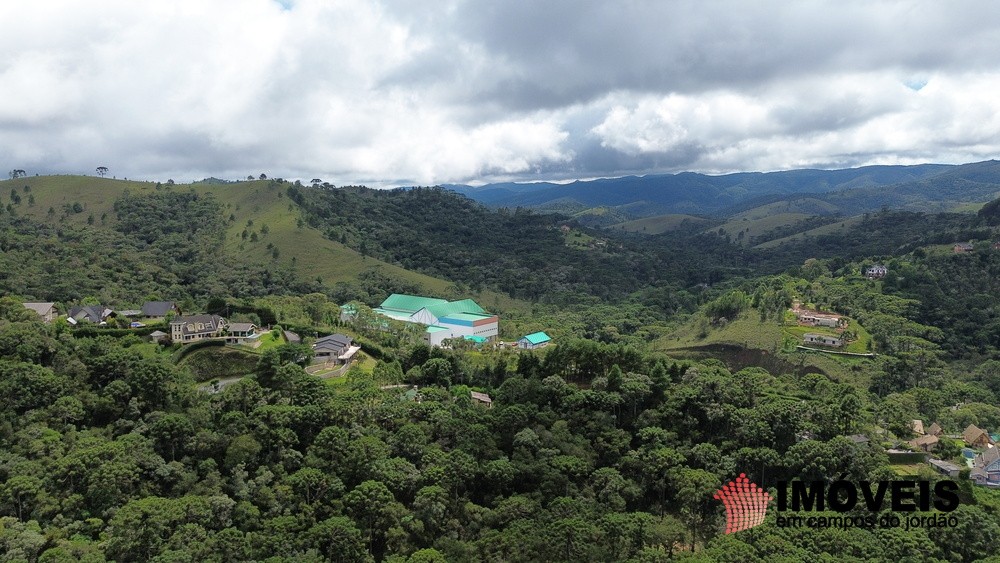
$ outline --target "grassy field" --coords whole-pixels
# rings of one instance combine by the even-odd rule
[[[958,213],[965,213],[974,214],[978,212],[985,204],[985,202],[981,203],[965,203],[957,205],[950,210],[951,212]]]
[[[822,334],[839,338],[840,333],[830,328],[797,325],[794,321],[785,325],[782,329],[785,336],[786,345],[782,347],[787,349],[789,340],[794,345],[802,345],[805,334],[810,333]],[[857,335],[856,339],[848,343],[844,348],[830,350],[854,353],[867,353],[871,352],[870,346],[871,336],[861,325],[850,318],[846,330],[853,332]]]
[[[639,232],[652,235],[678,229],[686,222],[694,226],[710,223],[710,220],[691,215],[679,214],[668,214],[638,219],[614,225],[612,228],[633,232]]]
[[[782,327],[773,321],[764,323],[760,322],[758,313],[754,310],[744,312],[736,319],[719,326],[712,326],[703,315],[694,315],[676,330],[654,342],[653,348],[659,350],[679,349],[716,344],[730,344],[765,350],[779,350],[782,340]]]
[[[564,235],[565,244],[569,247],[584,250],[590,249],[597,239],[577,229],[572,229],[562,235]]]
[[[925,464],[893,464],[888,467],[899,477],[916,477],[926,472],[930,467]]]
[[[673,331],[652,343],[652,349],[677,357],[699,358],[703,356],[716,357],[730,357],[729,364],[752,363],[764,367],[773,373],[794,372],[799,374],[812,372],[825,374],[834,381],[851,383],[867,387],[871,359],[862,357],[838,356],[797,350],[795,346],[801,342],[801,337],[794,341],[786,331],[787,326],[774,320],[761,322],[757,310],[749,310],[742,313],[737,319],[720,326],[712,326],[703,315],[693,315]],[[871,337],[865,332],[859,343]]]
[[[752,237],[763,235],[780,227],[795,226],[800,225],[809,219],[811,215],[800,213],[780,213],[758,218],[736,217],[716,228],[709,229],[706,233],[718,233],[720,229],[735,241],[745,244],[751,241]],[[739,238],[740,233],[743,233],[744,239]]]
[[[235,184],[193,184],[193,188],[200,192],[213,194],[224,207],[224,215],[234,217],[227,230],[226,250],[245,259],[265,264],[274,262],[293,266],[303,277],[311,279],[320,278],[327,284],[356,279],[361,272],[374,267],[380,267],[388,274],[412,282],[433,293],[443,293],[450,284],[445,281],[404,269],[360,254],[340,243],[326,239],[320,231],[298,222],[302,215],[295,203],[285,196],[287,185],[273,184],[269,181],[248,181]],[[258,233],[258,242],[244,241],[241,236],[244,229]],[[269,244],[278,250],[278,259],[274,259]],[[261,232],[266,225],[268,233]]]
[[[832,214],[837,212],[837,206],[818,199],[807,198],[788,201],[781,201],[753,208],[733,216],[732,219],[739,220],[745,219],[750,220],[756,220],[780,214],[797,213],[812,215]]]
[[[755,248],[764,249],[779,247],[782,243],[797,241],[807,237],[813,237],[830,234],[834,234],[852,228],[863,220],[862,216],[849,217],[842,221],[825,225],[812,229],[807,230],[790,236],[772,240],[755,246]]]

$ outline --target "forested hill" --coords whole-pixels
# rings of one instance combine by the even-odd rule
[[[490,210],[471,200],[439,188],[417,188],[405,190],[377,190],[350,187],[331,190],[318,190],[290,187],[288,195],[305,209],[308,224],[323,231],[327,238],[345,244],[361,253],[416,271],[465,284],[473,289],[494,288],[516,297],[535,300],[574,295],[582,299],[616,299],[648,286],[666,283],[687,286],[708,281],[742,265],[742,251],[715,236],[687,233],[684,239],[659,245],[614,234],[580,229],[568,223],[564,217],[521,210]]]
[[[12,265],[4,270],[7,280],[0,288],[31,299],[67,301],[89,296],[106,303],[135,302],[152,295],[200,300],[214,293],[250,298],[268,293],[337,288],[342,298],[372,300],[395,288],[443,294],[450,283],[361,255],[304,224],[302,210],[286,196],[289,183],[279,179],[235,182],[209,182],[181,185],[77,176],[40,176],[0,182],[0,232],[7,241],[7,253],[0,257]],[[192,271],[182,283],[177,283],[177,272]],[[182,267],[177,263],[196,259],[191,265]],[[150,255],[161,248],[166,254]]]
[[[339,303],[355,299],[375,305],[393,291],[482,299],[489,304],[511,305],[510,296],[530,301],[587,302],[621,299],[635,291],[659,287],[679,289],[716,281],[745,271],[744,251],[713,235],[690,232],[668,243],[652,245],[629,237],[580,228],[562,217],[527,212],[490,210],[462,196],[440,189],[376,190],[359,187],[320,188],[276,180],[178,185],[71,176],[27,177],[0,183],[0,259],[3,263],[0,291],[27,299],[71,304],[87,298],[113,305],[140,303],[149,298],[189,300],[194,307],[217,295],[249,299],[269,294],[324,292]]]
[[[621,300],[638,293],[664,291],[673,296],[671,310],[703,284],[717,284],[733,278],[775,273],[810,258],[839,257],[850,259],[983,236],[971,215],[926,216],[893,212],[877,213],[838,233],[775,242],[773,249],[751,249],[719,236],[699,222],[652,237],[583,228],[567,217],[514,209],[493,210],[444,189],[376,190],[359,187],[326,188],[303,186],[279,180],[173,185],[79,177],[34,177],[0,184],[0,245],[4,250],[0,289],[31,299],[69,302],[91,297],[106,303],[139,302],[150,296],[189,298],[201,303],[215,294],[250,298],[271,293],[324,291],[339,303],[354,299],[375,305],[391,292],[421,292],[458,297],[472,295],[492,303],[509,298],[565,304]]]
[[[944,429],[935,456],[963,465],[961,433],[969,424],[1000,429],[999,250],[994,248],[1000,203],[986,204],[978,216],[887,211],[860,218],[850,229],[782,243],[772,250],[743,247],[697,222],[652,236],[585,229],[564,217],[515,210],[493,211],[444,189],[383,190],[306,187],[276,180],[175,186],[76,178],[23,178],[0,186],[0,485],[0,561],[221,561],[519,561],[964,561],[994,557],[1000,528],[1000,492],[958,476],[960,505],[951,513],[958,525],[904,529],[777,526],[774,511],[753,531],[725,535],[725,513],[713,494],[742,472],[774,495],[780,481],[867,482],[946,479],[914,456],[889,458],[886,448],[908,448],[916,418]],[[221,303],[231,321],[281,325],[299,332],[305,344],[285,344],[283,330],[261,336],[261,347],[185,345],[145,341],[138,330],[42,322],[21,300],[54,296],[66,301],[89,297],[114,305],[158,298],[183,300],[185,309]],[[538,351],[453,341],[448,349],[424,346],[417,326],[376,318],[359,302],[353,322],[339,315],[345,295],[371,304],[395,288],[466,297],[475,285],[533,300],[501,318],[502,338],[549,330],[555,342]],[[795,303],[844,316],[847,355],[800,349],[806,330],[789,310]],[[363,347],[346,373],[309,363],[313,336],[335,332],[348,334]],[[884,279],[866,279],[860,269],[877,261],[889,266]],[[971,239],[972,251],[953,252],[952,243]],[[845,513],[815,512],[814,516],[843,519]]]

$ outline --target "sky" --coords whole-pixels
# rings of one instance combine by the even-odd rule
[[[843,168],[874,164],[959,163],[993,159],[1000,150],[1000,3],[975,1],[619,1],[547,0],[543,2],[270,0],[46,0],[0,4],[0,157],[0,165],[34,174],[92,174],[101,165],[118,178],[189,181],[212,176],[229,180],[254,175],[376,186],[552,180],[691,171],[715,174],[805,168]]]

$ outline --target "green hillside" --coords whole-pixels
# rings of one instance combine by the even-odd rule
[[[15,189],[22,201],[16,208],[17,213],[56,226],[63,223],[82,225],[90,223],[97,228],[112,228],[116,222],[113,202],[127,192],[134,194],[149,194],[167,190],[181,192],[193,189],[200,194],[211,194],[224,208],[226,215],[218,219],[227,225],[225,251],[245,262],[292,267],[304,279],[320,279],[327,285],[355,280],[360,273],[378,267],[387,274],[418,286],[428,293],[445,294],[451,284],[446,281],[407,270],[360,254],[344,245],[324,238],[320,231],[305,224],[297,224],[302,215],[298,206],[285,195],[287,185],[271,180],[250,181],[224,184],[204,183],[170,185],[82,176],[38,176],[0,182],[0,201],[10,203],[9,191]],[[73,213],[73,205],[78,203],[83,212]],[[248,232],[247,241],[241,238],[245,228]],[[254,232],[257,236],[256,243],[249,240]]]
[[[756,245],[755,248],[762,249],[766,249],[775,248],[783,244],[790,242],[799,242],[811,237],[815,237],[824,235],[837,234],[847,231],[857,225],[864,219],[861,216],[847,218],[843,220],[800,232],[789,236],[775,239]]]
[[[689,225],[693,227],[709,223],[709,220],[691,215],[681,214],[668,214],[632,220],[611,226],[614,229],[618,229],[630,232],[637,232],[650,235],[657,234],[678,229]]]
[[[723,235],[728,235],[735,241],[742,244],[752,244],[754,240],[781,228],[791,228],[796,229],[807,223],[812,216],[802,213],[778,213],[771,215],[767,215],[755,218],[745,217],[735,217],[717,228],[710,230]]]
[[[827,215],[836,213],[839,209],[833,204],[814,198],[798,198],[783,201],[779,201],[755,207],[734,215],[731,219],[741,219],[756,220],[779,214],[800,213],[811,215]]]

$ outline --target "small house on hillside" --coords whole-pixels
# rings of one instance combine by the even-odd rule
[[[317,339],[313,346],[316,362],[326,362],[347,363],[360,348],[354,345],[351,337],[341,334],[333,334]]]
[[[869,279],[880,279],[886,276],[888,271],[887,267],[881,264],[877,264],[867,267],[863,272],[864,276]]]
[[[915,434],[921,435],[925,435],[925,432],[922,420],[918,419],[914,419],[911,423],[911,428]]]
[[[208,339],[217,338],[224,336],[226,325],[225,319],[217,315],[200,314],[175,318],[170,324],[170,330],[171,338],[174,343],[186,344]]]
[[[986,431],[979,428],[973,424],[970,424],[963,432],[962,437],[964,442],[969,446],[979,448],[986,448],[991,442],[989,435]]]
[[[151,333],[146,337],[149,341],[157,343],[161,343],[165,342],[169,339],[170,335],[167,333],[162,331],[156,330]]]
[[[970,477],[976,484],[994,487],[1000,487],[1000,448],[993,447],[987,449],[976,456],[973,461],[973,467],[970,473]]]
[[[953,250],[954,253],[966,253],[971,252],[975,249],[972,243],[958,243],[954,245]]]
[[[478,403],[483,404],[490,408],[492,407],[492,399],[488,394],[474,391],[470,391],[470,395],[473,401]]]
[[[141,316],[147,319],[157,321],[163,321],[169,313],[177,316],[181,315],[181,311],[177,305],[171,301],[150,301],[143,304],[141,310]]]
[[[804,324],[812,326],[818,326],[832,328],[840,327],[842,323],[841,317],[834,315],[827,315],[815,313],[806,313],[799,316],[799,321]]]
[[[841,347],[845,344],[843,338],[815,333],[808,333],[804,335],[804,343],[807,344],[819,345],[833,347]]]
[[[292,331],[285,330],[283,331],[286,341],[290,344],[302,344],[302,339],[300,335]]]
[[[927,434],[939,436],[943,433],[941,426],[935,421],[927,430]]]
[[[25,308],[33,311],[41,317],[42,321],[48,323],[57,318],[58,314],[54,303],[48,302],[27,302],[22,304]]]
[[[535,333],[529,334],[519,339],[517,343],[519,348],[526,349],[535,349],[545,347],[551,343],[551,338],[544,332],[537,332]]]
[[[962,468],[950,462],[938,459],[931,459],[927,462],[941,473],[949,477],[959,477]]]
[[[921,450],[925,452],[929,452],[937,447],[939,440],[938,436],[930,435],[924,435],[908,442],[911,447]]]
[[[116,317],[117,313],[110,308],[102,305],[93,305],[91,306],[78,306],[71,309],[68,316],[69,324],[76,324],[79,322],[87,322],[99,324],[107,321],[107,319]]]
[[[258,327],[253,323],[230,323],[227,330],[226,340],[227,344],[251,344],[259,338]]]

